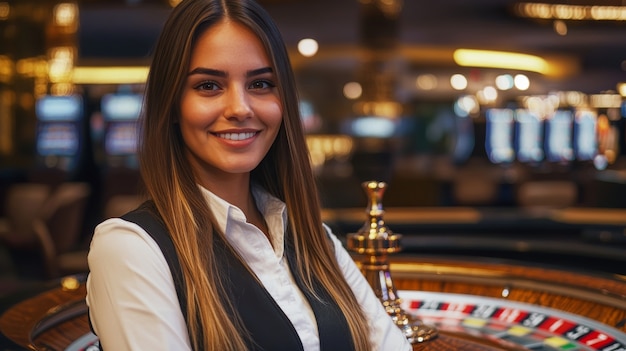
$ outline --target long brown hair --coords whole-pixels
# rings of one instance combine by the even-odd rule
[[[219,297],[225,295],[212,251],[214,235],[224,236],[215,229],[213,214],[200,192],[184,152],[184,145],[177,122],[180,115],[180,100],[191,56],[197,37],[210,27],[226,18],[244,25],[253,31],[263,43],[277,76],[279,94],[283,109],[283,119],[277,138],[266,156],[252,173],[250,179],[287,204],[290,239],[294,243],[298,273],[302,277],[306,288],[313,292],[313,278],[317,279],[339,305],[349,325],[356,350],[365,351],[370,349],[368,326],[363,312],[334,259],[334,253],[322,225],[319,201],[300,118],[297,91],[288,55],[278,28],[264,9],[252,0],[184,0],[174,9],[165,24],[155,49],[146,87],[143,116],[142,135],[139,153],[141,174],[149,197],[153,200],[170,233],[180,261],[188,300],[187,321],[192,346],[197,350],[201,344],[207,350],[239,351],[245,349],[246,334],[238,319],[230,320],[227,312],[234,309]]]

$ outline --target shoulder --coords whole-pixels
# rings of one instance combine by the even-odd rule
[[[158,245],[142,227],[132,222],[119,218],[110,218],[99,224],[95,229],[88,256],[89,272],[86,285],[86,302],[89,307],[89,313],[95,332],[114,349],[121,345],[118,349],[137,349],[136,344],[158,345],[158,349],[167,348],[167,342],[180,341],[180,346],[168,349],[189,349],[184,319],[177,296],[176,288],[167,263]],[[155,328],[166,331],[155,338],[154,333],[149,333]]]
[[[129,263],[140,265],[157,263],[166,265],[165,259],[158,245],[155,241],[142,227],[135,223],[119,218],[110,218],[99,224],[95,229],[90,246],[88,258],[90,266],[90,271],[94,269],[93,265],[99,262],[107,262],[107,265],[111,265]]]

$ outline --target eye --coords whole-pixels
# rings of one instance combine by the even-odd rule
[[[219,88],[218,84],[216,82],[210,81],[204,81],[194,86],[194,89],[198,90],[211,91],[218,90]]]
[[[268,89],[276,87],[274,86],[276,85],[272,82],[267,80],[259,80],[252,82],[249,87],[251,89]]]

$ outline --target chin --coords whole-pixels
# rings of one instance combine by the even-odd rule
[[[253,165],[244,165],[228,167],[223,170],[226,172],[232,174],[238,174],[249,173],[255,169],[259,164],[260,163],[257,163]]]

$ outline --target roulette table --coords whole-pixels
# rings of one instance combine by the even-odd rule
[[[436,327],[440,333],[435,339],[413,345],[415,350],[447,350],[488,351],[505,350],[576,351],[626,351],[626,277],[618,274],[576,271],[514,261],[469,259],[450,257],[422,257],[418,255],[397,255],[389,258],[390,271],[406,312],[416,316],[425,323]],[[6,304],[0,316],[0,347],[3,351],[28,350],[90,351],[95,349],[97,338],[90,333],[86,314],[84,276],[67,276],[35,292]]]

